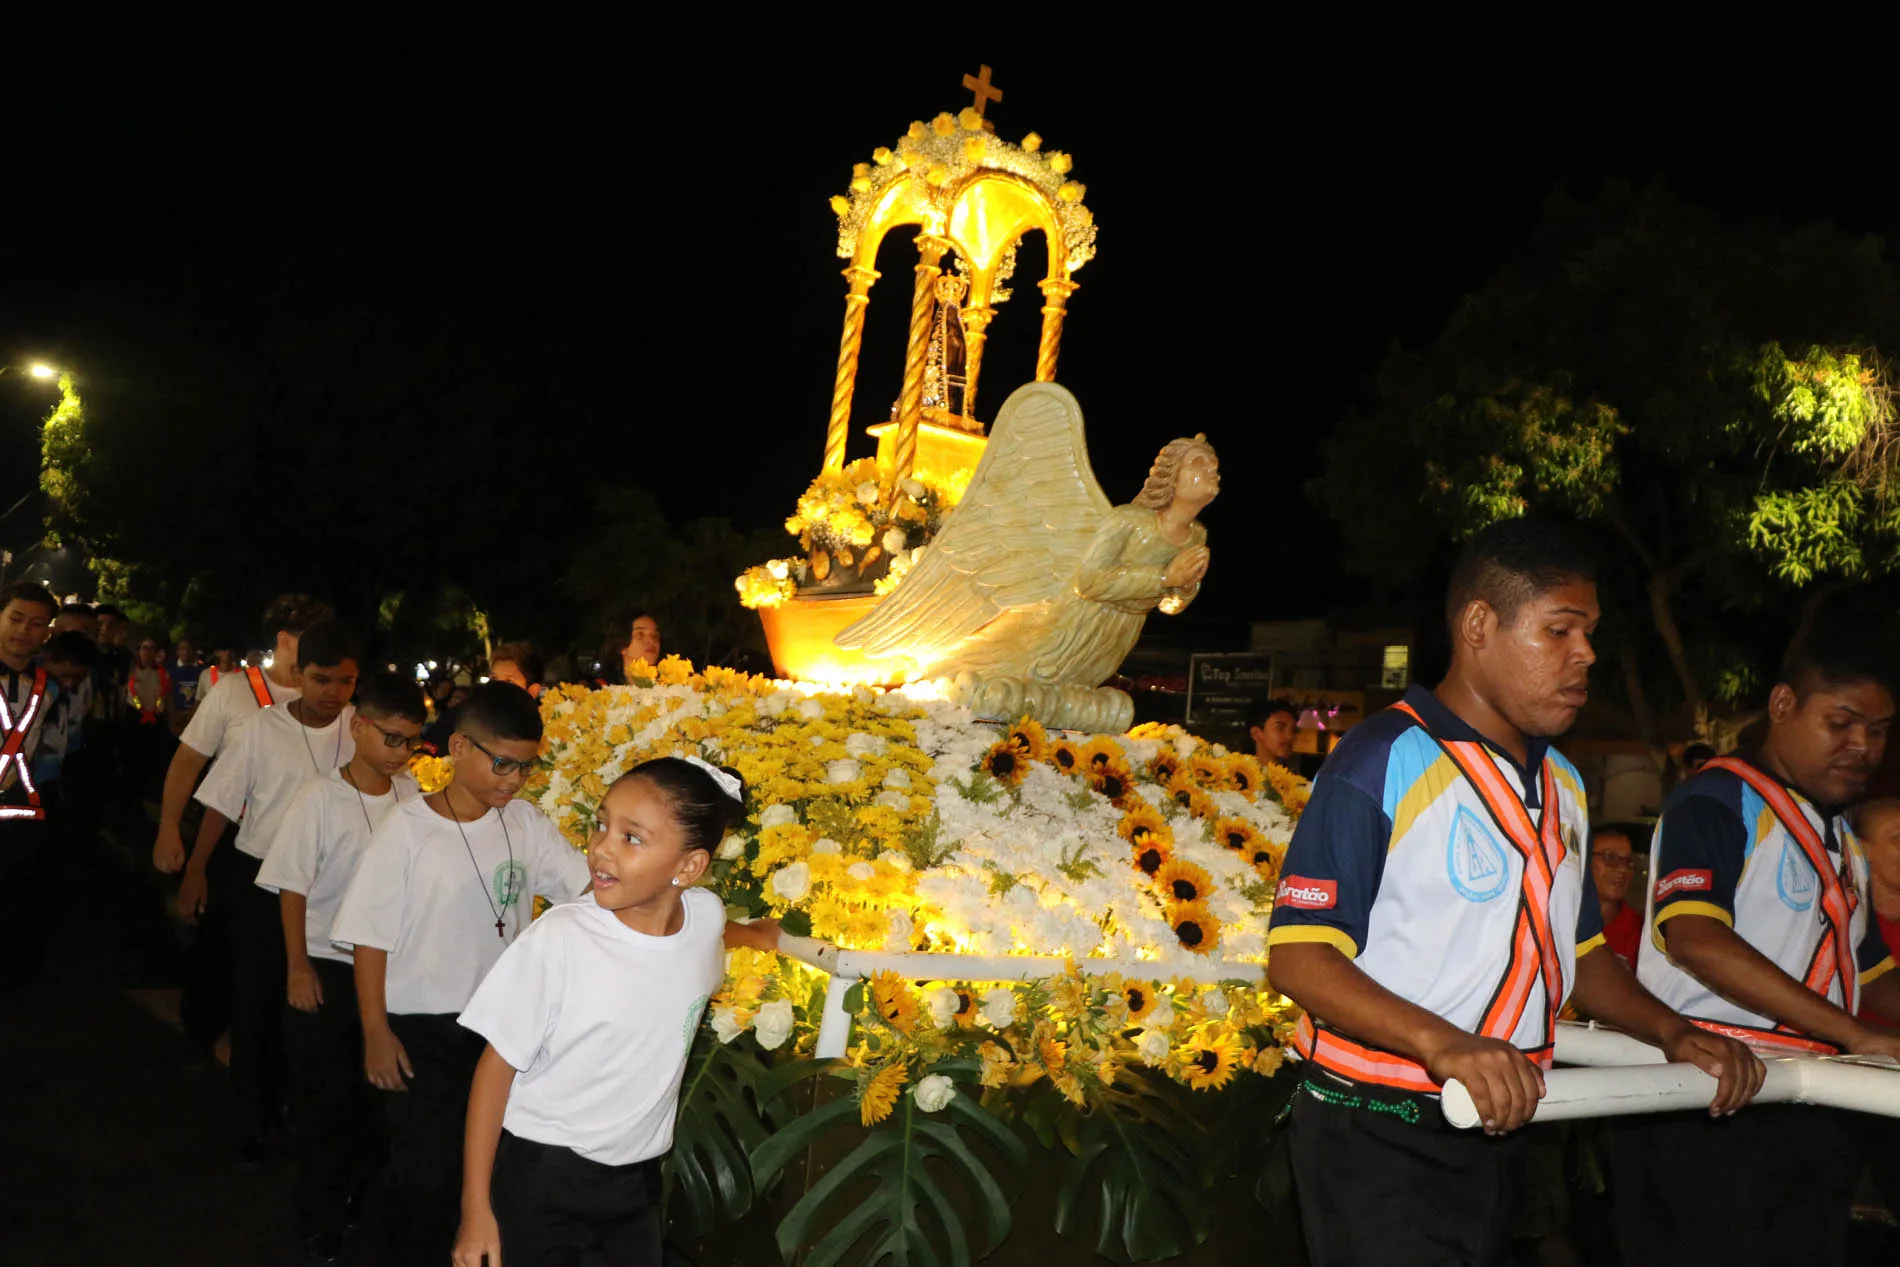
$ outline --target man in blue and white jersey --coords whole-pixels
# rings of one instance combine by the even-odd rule
[[[1549,740],[1567,730],[1585,701],[1598,608],[1592,560],[1564,529],[1535,521],[1511,521],[1484,530],[1467,546],[1452,575],[1446,610],[1453,650],[1449,673],[1433,692],[1415,686],[1397,707],[1354,728],[1322,767],[1285,859],[1269,936],[1271,982],[1308,1012],[1298,1039],[1307,1075],[1294,1104],[1290,1143],[1308,1247],[1315,1264],[1492,1263],[1509,1249],[1509,1183],[1522,1155],[1512,1132],[1529,1121],[1543,1092],[1557,1013],[1567,1000],[1719,1078],[1709,1112],[1730,1113],[1758,1090],[1763,1069],[1739,1042],[1695,1028],[1642,989],[1624,963],[1601,948],[1601,913],[1586,868],[1589,817],[1580,778]],[[1454,1077],[1470,1091],[1485,1133],[1456,1132],[1444,1122],[1437,1093]]]
[[[1874,1029],[1856,1017],[1863,1001],[1885,1014],[1900,1014],[1900,980],[1872,913],[1867,859],[1844,815],[1881,762],[1895,709],[1892,666],[1884,648],[1851,631],[1822,626],[1794,654],[1768,698],[1766,739],[1752,755],[1714,758],[1672,794],[1659,821],[1638,977],[1654,993],[1706,1031],[1731,1035],[1773,1055],[1900,1055],[1900,1036]],[[1625,1123],[1613,1139],[1618,1227],[1626,1262],[1844,1262],[1859,1161],[1851,1124],[1832,1109],[1777,1105],[1720,1123],[1689,1115],[1664,1115]]]

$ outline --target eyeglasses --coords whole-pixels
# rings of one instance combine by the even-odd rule
[[[364,718],[366,724],[377,731],[381,736],[385,747],[389,749],[405,748],[412,753],[423,747],[425,742],[420,735],[411,736],[387,730]]]
[[[517,772],[532,773],[541,768],[542,763],[539,757],[521,760],[496,755],[472,736],[463,734],[472,745],[490,759],[492,772],[499,777],[507,777]]]
[[[1634,859],[1632,855],[1625,855],[1603,850],[1595,850],[1591,855],[1593,861],[1601,864],[1612,870],[1630,870],[1634,865]]]

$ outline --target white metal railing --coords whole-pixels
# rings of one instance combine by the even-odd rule
[[[845,949],[817,939],[780,934],[779,952],[827,973],[829,980],[816,1050],[818,1058],[841,1058],[848,1049],[853,1018],[843,1005],[851,984],[888,970],[908,980],[983,981],[1003,982],[1044,979],[1064,974],[1072,964],[1086,976],[1120,975],[1137,980],[1165,980],[1190,979],[1205,984],[1236,981],[1265,986],[1264,966],[1251,961],[1208,959],[1183,970],[1162,970],[1157,961],[1128,957],[1110,958],[1046,956],[987,956],[941,953],[887,953]]]

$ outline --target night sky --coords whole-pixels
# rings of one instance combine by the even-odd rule
[[[1097,474],[1116,501],[1131,497],[1155,450],[1171,436],[1205,430],[1223,455],[1224,494],[1207,515],[1216,559],[1201,614],[1227,620],[1314,615],[1362,596],[1337,566],[1330,528],[1304,494],[1319,440],[1359,396],[1391,340],[1422,344],[1528,233],[1553,189],[1591,195],[1607,177],[1654,180],[1718,209],[1890,234],[1900,223],[1889,109],[1749,65],[1698,66],[1692,53],[1593,54],[1576,40],[1485,56],[1402,43],[1375,50],[1307,37],[1143,37],[1135,48],[1049,53],[1021,38],[937,41],[913,60],[859,58],[801,39],[733,54],[711,39],[667,39],[639,49],[606,32],[567,31],[545,41],[500,28],[422,42],[370,31],[321,53],[304,41],[150,58],[128,48],[96,62],[71,51],[16,70],[5,84],[7,141],[0,230],[0,357],[57,359],[90,387],[151,408],[151,476],[201,498],[204,447],[239,452],[255,486],[219,489],[239,533],[264,487],[316,502],[343,481],[377,485],[389,515],[431,533],[473,534],[476,552],[515,572],[539,566],[531,547],[584,510],[591,483],[650,486],[676,520],[712,513],[754,528],[779,522],[818,466],[844,291],[827,197],[911,121],[968,104],[959,79],[987,61],[1007,96],[990,113],[1009,140],[1032,130],[1073,155],[1100,228],[1099,256],[1078,274],[1059,375],[1083,402]],[[873,296],[854,430],[882,419],[898,387],[912,253],[905,233],[887,242]],[[1033,368],[1038,299],[1029,251],[992,334],[977,413],[985,419]],[[30,487],[38,393],[12,377],[0,381],[0,508]],[[286,575],[322,546],[286,536]],[[377,417],[371,441],[346,422]],[[0,526],[19,545],[22,514]]]

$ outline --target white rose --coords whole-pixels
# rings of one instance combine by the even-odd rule
[[[813,698],[806,698],[798,703],[796,710],[801,718],[814,721],[822,719],[824,712],[824,707],[819,701]]]
[[[846,751],[850,756],[859,758],[881,754],[886,748],[886,741],[881,737],[862,732],[853,732],[846,737],[845,744]]]
[[[807,863],[800,861],[782,867],[773,873],[770,879],[770,888],[775,896],[786,902],[797,902],[805,897],[810,887],[810,870]]]
[[[782,1045],[791,1034],[795,1021],[794,1010],[789,1000],[779,999],[764,1004],[759,1010],[754,1021],[755,1038],[764,1049],[773,1050]]]
[[[720,1007],[713,1010],[711,1021],[716,1035],[721,1043],[730,1043],[746,1028],[740,1022],[734,1009],[730,1007]]]
[[[855,493],[857,500],[864,505],[873,505],[878,501],[879,491],[877,484],[871,481],[866,481],[857,486]]]
[[[762,829],[793,824],[797,822],[797,812],[792,806],[780,803],[775,803],[765,808],[761,814],[760,823]]]
[[[895,790],[889,790],[881,793],[874,799],[874,804],[900,812],[908,809],[910,805],[910,797],[906,792]]]
[[[912,780],[907,770],[901,767],[894,767],[886,771],[882,781],[882,786],[887,789],[900,790],[908,790],[912,785]]]
[[[999,1029],[1007,1027],[1014,1020],[1016,1005],[1015,995],[1009,988],[997,986],[984,993],[979,1014],[986,1025]]]
[[[907,478],[901,481],[901,487],[904,493],[913,500],[921,500],[926,494],[926,489],[922,482],[914,478]]]
[[[742,857],[745,851],[746,843],[745,838],[736,834],[727,834],[722,839],[716,851],[716,857],[721,860],[734,860]]]
[[[862,767],[857,760],[846,758],[828,762],[826,766],[826,778],[828,783],[835,785],[851,783],[861,777]]]
[[[918,1083],[913,1092],[917,1106],[925,1112],[937,1112],[946,1106],[957,1094],[954,1084],[946,1075],[931,1074],[925,1077]]]
[[[811,849],[812,854],[842,854],[842,844],[828,837],[822,837],[812,844]]]
[[[1170,1001],[1166,996],[1157,996],[1154,1008],[1145,1019],[1146,1025],[1152,1029],[1165,1030],[1170,1029],[1176,1017]]]
[[[948,1028],[953,1022],[959,1007],[959,999],[957,991],[949,987],[940,987],[927,995],[927,1006],[934,1024],[939,1028]]]
[[[895,556],[905,550],[907,540],[906,533],[901,529],[894,527],[886,531],[881,540],[882,546],[887,555]]]
[[[1147,1028],[1140,1034],[1136,1045],[1138,1054],[1145,1064],[1155,1068],[1165,1062],[1170,1048],[1170,1039],[1165,1029]]]
[[[892,910],[887,912],[887,918],[889,929],[884,945],[886,951],[892,953],[904,953],[911,950],[911,944],[914,934],[914,923],[908,912],[901,910]]]

